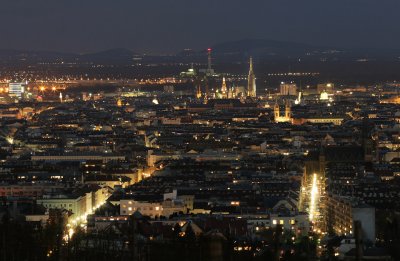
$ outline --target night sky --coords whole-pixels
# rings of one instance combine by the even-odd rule
[[[160,53],[173,52],[186,48],[200,49],[220,42],[250,38],[264,38],[278,40],[284,40],[336,47],[361,47],[398,48],[400,44],[399,0],[220,0],[64,0],[0,0],[0,49],[7,49],[66,51],[83,53],[121,47],[140,52]]]

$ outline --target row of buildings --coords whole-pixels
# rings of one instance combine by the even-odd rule
[[[386,230],[385,216],[396,217],[400,189],[398,160],[399,116],[396,103],[380,103],[379,90],[371,86],[368,92],[341,89],[338,93],[326,85],[320,93],[305,93],[299,96],[291,93],[242,99],[207,99],[207,104],[193,95],[181,96],[166,92],[157,96],[130,96],[128,91],[85,100],[76,95],[68,101],[58,101],[37,103],[25,102],[0,106],[0,111],[20,111],[30,107],[32,113],[15,117],[1,117],[0,162],[0,195],[6,203],[2,205],[2,213],[13,212],[33,222],[35,213],[42,216],[56,210],[68,213],[70,227],[82,226],[89,235],[96,235],[112,230],[122,236],[133,223],[138,222],[144,227],[136,234],[144,243],[152,245],[155,239],[161,244],[172,243],[174,236],[185,238],[194,233],[197,239],[216,233],[229,242],[233,241],[232,251],[253,256],[271,251],[271,245],[279,240],[279,249],[287,249],[289,253],[304,254],[299,246],[311,238],[315,243],[314,256],[325,254],[323,242],[337,238],[345,240],[355,238],[355,222],[360,225],[365,250],[381,247],[391,248],[394,236],[389,238]],[[280,239],[273,236],[275,231],[283,230]],[[320,96],[325,92],[329,93],[328,99]]]

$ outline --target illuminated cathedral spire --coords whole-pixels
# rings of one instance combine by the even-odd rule
[[[253,69],[253,60],[251,56],[250,58],[250,66],[248,78],[247,95],[250,97],[256,97],[256,78]]]
[[[196,97],[197,99],[201,99],[202,96],[201,85],[202,84],[198,83],[196,89]]]
[[[285,107],[284,116],[282,112],[281,114],[281,109],[277,99],[276,99],[274,107],[274,117],[275,122],[291,122],[292,115],[291,110],[291,105],[289,100],[286,100],[285,103]]]
[[[196,88],[196,97],[197,99],[201,99],[203,95],[201,86],[202,84],[202,78],[200,76],[196,76],[194,80],[194,84]]]
[[[227,98],[228,94],[228,91],[225,77],[223,77],[222,85],[221,90],[222,99],[223,98]]]

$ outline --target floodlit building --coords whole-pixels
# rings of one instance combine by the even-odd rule
[[[285,104],[284,110],[282,113],[281,108],[281,107],[278,102],[275,103],[274,110],[274,118],[275,122],[279,123],[280,122],[290,122],[291,120],[292,115],[291,114],[291,106],[289,101],[286,101]]]
[[[224,98],[228,98],[228,90],[225,77],[223,77],[223,79],[221,89],[221,97]]]
[[[47,209],[58,209],[65,210],[69,211],[71,215],[69,219],[73,222],[77,222],[80,220],[85,220],[87,215],[92,213],[94,209],[95,209],[104,204],[110,195],[107,187],[92,186],[79,189],[72,191],[60,192],[56,194],[53,193],[45,195],[41,198],[37,200],[37,204],[42,205]]]
[[[9,83],[8,91],[10,96],[14,96],[20,98],[22,97],[25,91],[25,83]]]
[[[323,84],[318,84],[317,87],[317,91],[320,95],[323,92],[327,92],[329,94],[333,94],[334,92],[334,84],[332,83],[327,83]]]
[[[361,221],[362,236],[364,239],[373,242],[376,240],[375,233],[375,208],[363,203],[360,203],[355,200],[351,198],[347,197],[332,195],[328,195],[326,198],[326,217],[327,231],[336,233],[338,235],[354,235],[354,221]]]
[[[286,95],[297,96],[297,85],[294,83],[289,83],[281,82],[280,86],[280,90],[279,94],[282,95]]]

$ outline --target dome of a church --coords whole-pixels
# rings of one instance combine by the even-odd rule
[[[328,94],[326,91],[322,91],[324,92],[321,92],[320,96],[320,100],[328,100],[329,99]]]

